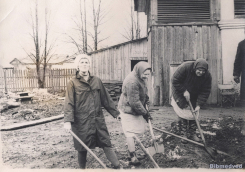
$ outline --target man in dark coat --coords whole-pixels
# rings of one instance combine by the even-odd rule
[[[240,100],[245,101],[245,39],[238,44],[237,51],[234,63],[234,68],[233,72],[234,80],[236,83],[240,83],[240,75],[241,77],[240,95]]]
[[[72,129],[73,132],[91,149],[98,147],[103,148],[106,155],[108,159],[116,169],[120,167],[119,162],[115,153],[111,147],[110,137],[106,126],[105,119],[102,112],[102,106],[115,118],[119,117],[120,112],[116,108],[116,107],[109,94],[103,85],[101,80],[97,77],[91,75],[89,71],[90,65],[90,60],[89,56],[85,55],[78,55],[76,58],[76,65],[78,65],[78,71],[75,76],[68,82],[67,86],[64,109],[65,113],[64,118],[64,128],[68,130]],[[74,138],[74,146],[78,153],[78,161],[81,169],[85,169],[86,165],[86,158],[87,152],[85,148]]]
[[[205,59],[198,58],[195,62],[185,62],[180,65],[173,75],[172,80],[172,100],[171,104],[179,118],[179,125],[181,134],[186,137],[193,139],[197,141],[201,140],[196,136],[195,130],[196,132],[196,123],[188,105],[188,101],[189,99],[198,117],[200,107],[206,102],[208,98],[211,91],[211,83],[212,79],[211,75],[208,70],[208,64]],[[181,142],[186,143],[185,140]]]

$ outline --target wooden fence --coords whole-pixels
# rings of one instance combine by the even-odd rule
[[[6,76],[6,80],[7,90],[13,92],[18,91],[31,90],[35,88],[38,88],[38,85],[37,74],[35,70],[17,70],[9,69],[5,71]],[[50,89],[54,91],[63,90],[65,90],[67,82],[69,81],[72,76],[74,76],[76,69],[54,69],[52,70],[48,70],[45,75],[45,88]],[[4,91],[5,90],[4,79],[4,71],[1,70],[0,75],[0,91]]]

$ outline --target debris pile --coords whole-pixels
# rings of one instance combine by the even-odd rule
[[[15,101],[17,100],[14,98],[13,99],[13,94],[11,94],[11,98],[9,94],[5,94],[7,95],[3,95],[0,99],[0,111],[1,113],[6,110],[12,108],[21,106],[20,105],[20,103]]]
[[[117,81],[113,82],[112,81],[108,82],[104,81],[106,82],[103,82],[103,84],[106,88],[113,100],[117,102],[119,100],[121,93],[122,86],[122,82]]]

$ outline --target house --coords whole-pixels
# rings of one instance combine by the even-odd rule
[[[73,68],[74,65],[73,64],[74,57],[73,56],[63,55],[57,55],[53,57],[47,62],[47,69],[51,69],[60,68],[60,69],[67,68]],[[36,67],[35,63],[29,58],[27,57],[25,58],[18,58],[20,59],[14,58],[10,63],[13,67],[14,65],[14,69],[19,70],[31,69],[35,69]],[[42,69],[42,65],[41,63],[41,67]]]
[[[150,92],[152,101],[154,105],[164,105],[164,103],[168,102],[171,95],[170,86],[170,78],[178,65],[185,61],[194,60],[198,58],[204,58],[208,61],[213,80],[211,94],[207,103],[216,104],[219,100],[218,87],[218,83],[228,83],[232,81],[233,67],[236,51],[238,43],[245,38],[245,0],[156,0],[134,0],[135,11],[140,12],[144,12],[147,16],[147,28],[148,36],[147,38],[148,54],[147,58],[153,69],[152,86]]]

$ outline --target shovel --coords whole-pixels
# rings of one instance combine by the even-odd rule
[[[152,156],[157,153],[164,153],[164,146],[163,144],[159,144],[157,143],[154,135],[152,126],[151,121],[152,120],[148,119],[149,127],[151,136],[152,136],[154,147],[149,147],[147,148],[150,155]],[[146,104],[146,108],[148,111],[148,107]]]
[[[83,145],[82,146],[96,159],[105,169],[107,169],[106,165],[90,150],[92,149],[90,149],[79,139],[75,133],[70,130],[69,131],[72,135],[75,139],[76,138],[79,143]]]
[[[194,116],[197,126],[203,142],[204,144],[205,149],[209,155],[210,155],[212,159],[215,159],[215,157],[217,154],[217,150],[216,150],[213,148],[208,147],[206,144],[206,143],[202,130],[201,130],[199,122],[195,114],[194,110],[190,101],[189,99],[188,101],[189,105],[191,109],[192,115]]]
[[[167,131],[162,129],[160,129],[153,127],[153,129],[154,129],[161,132],[171,135],[176,137],[190,142],[197,145],[204,147],[204,144],[197,142],[194,141],[180,136]],[[232,156],[222,151],[217,150],[217,153],[222,154],[228,156]]]
[[[148,151],[143,145],[138,137],[135,135],[134,137],[135,139],[138,143],[142,149],[145,153],[147,156],[148,154],[148,156],[153,163],[154,165],[154,167],[159,168],[160,168],[151,155]]]

